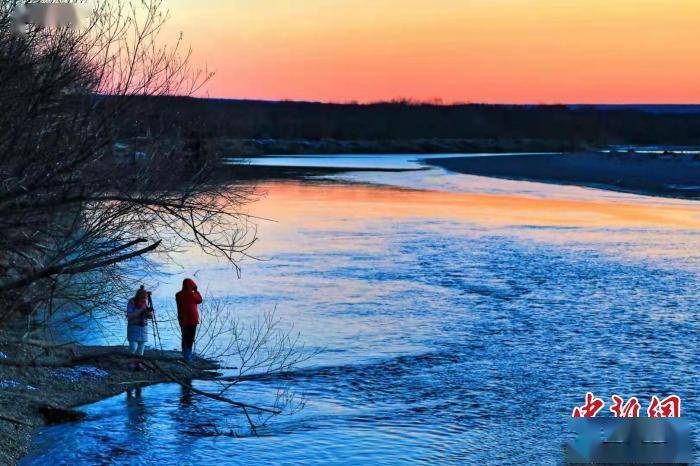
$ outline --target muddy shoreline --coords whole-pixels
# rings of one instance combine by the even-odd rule
[[[653,196],[693,199],[700,199],[700,156],[692,154],[658,154],[585,152],[587,153],[527,155],[508,155],[496,157],[463,157],[428,159],[424,163],[459,173],[515,180],[540,182],[544,183],[574,185]]]
[[[210,379],[217,376],[217,364],[200,358],[190,365],[182,362],[178,351],[147,351],[142,361],[144,367],[140,369],[135,366],[139,359],[129,354],[125,347],[117,346],[94,346],[66,345],[56,346],[41,341],[19,342],[6,340],[0,342],[0,447],[0,464],[15,464],[29,451],[35,430],[51,423],[78,421],[85,415],[75,408],[102,400],[134,388],[172,381],[164,372],[181,380],[200,379]]]

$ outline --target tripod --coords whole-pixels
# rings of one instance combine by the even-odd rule
[[[161,352],[163,351],[162,343],[159,332],[157,320],[150,292],[149,291],[148,298],[148,304],[152,312],[153,329],[154,341],[157,342],[160,348]]]

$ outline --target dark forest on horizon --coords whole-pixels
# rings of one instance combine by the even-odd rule
[[[145,97],[130,122],[125,122],[125,136],[168,135],[183,132],[196,134],[198,138],[227,139],[243,139],[368,141],[437,139],[546,141],[559,143],[563,148],[579,149],[616,144],[691,146],[700,145],[700,106],[590,105],[509,105],[467,104],[447,105],[399,101],[365,104],[345,104],[281,101],[262,101],[211,99],[169,96]]]

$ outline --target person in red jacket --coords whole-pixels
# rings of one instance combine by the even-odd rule
[[[182,352],[184,360],[188,362],[192,360],[192,350],[195,338],[197,326],[200,323],[199,318],[198,305],[202,303],[203,299],[197,289],[196,283],[192,279],[186,278],[183,282],[182,290],[176,294],[176,300],[178,312],[178,320],[181,328],[182,342]]]

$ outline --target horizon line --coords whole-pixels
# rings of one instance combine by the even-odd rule
[[[541,102],[537,103],[519,102],[460,101],[450,102],[442,102],[437,99],[428,99],[424,100],[407,98],[395,98],[384,100],[358,101],[354,100],[341,101],[325,100],[309,100],[288,98],[280,99],[241,97],[192,96],[180,94],[169,94],[158,97],[182,97],[201,100],[218,100],[240,102],[283,103],[317,104],[330,105],[351,105],[366,106],[386,104],[426,105],[433,106],[464,106],[473,105],[496,106],[571,106],[591,107],[600,106],[623,106],[632,107],[637,106],[656,107],[685,107],[700,106],[700,101],[688,103],[640,102],[599,102],[593,103],[571,102]]]

